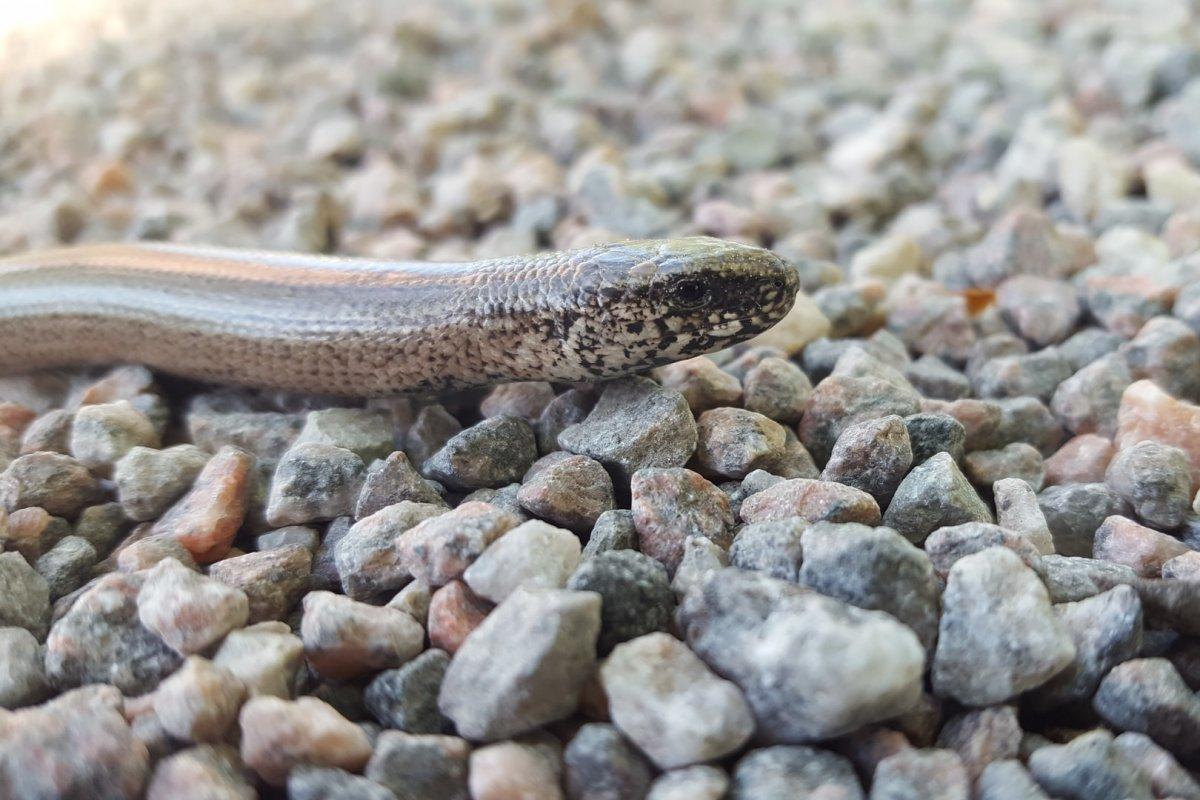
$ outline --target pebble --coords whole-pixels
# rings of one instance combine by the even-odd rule
[[[715,675],[680,641],[665,633],[652,633],[618,645],[601,667],[600,675],[615,725],[663,770],[717,759],[739,749],[754,732],[754,722],[750,709],[740,691],[734,684]]]
[[[413,465],[421,465],[445,445],[451,438],[462,430],[462,424],[441,405],[431,405],[421,408],[405,436],[404,449]]]
[[[803,559],[801,538],[807,527],[806,521],[798,517],[789,517],[781,519],[744,525],[735,536],[728,555],[730,564],[741,569],[759,571],[776,578],[795,583],[799,581],[800,566]]]
[[[107,470],[137,445],[156,449],[159,445],[159,436],[150,420],[127,400],[119,400],[115,402],[84,406],[76,412],[70,436],[71,455],[87,468]]]
[[[976,782],[991,763],[1016,758],[1020,752],[1023,736],[1023,732],[1015,708],[1008,705],[997,705],[976,709],[968,709],[946,719],[937,739],[937,746],[952,750],[958,754],[969,778]]]
[[[109,686],[89,686],[63,695],[45,704],[15,712],[0,724],[0,783],[15,800],[26,798],[91,797],[133,800],[141,796],[150,768],[149,754],[121,714],[121,693]]]
[[[1149,440],[1179,448],[1187,455],[1193,486],[1200,482],[1200,407],[1171,396],[1151,380],[1139,380],[1130,385],[1123,393],[1119,410],[1117,432],[1113,441],[1116,451],[1121,451],[1144,440]]]
[[[965,451],[966,430],[962,423],[949,414],[935,413],[918,413],[904,418],[905,425],[913,455],[912,464],[917,465],[923,463],[938,452],[947,452],[955,462],[961,461]]]
[[[431,644],[452,653],[456,652],[469,635],[481,624],[493,608],[492,604],[474,594],[462,580],[454,580],[439,588],[432,594],[427,619],[427,626]]]
[[[1069,440],[1053,455],[1044,460],[1045,485],[1050,486],[1077,483],[1104,483],[1105,474],[1114,452],[1111,440],[1095,434],[1082,434]]]
[[[682,467],[692,455],[697,443],[696,424],[686,400],[678,391],[657,384],[645,378],[626,378],[607,383],[599,399],[585,420],[567,428],[558,437],[558,446],[569,452],[592,457],[614,472],[614,477],[627,481],[639,469]]]
[[[715,486],[698,474],[684,468],[643,468],[633,474],[631,484],[631,509],[638,536],[638,547],[646,554],[658,560],[673,574],[682,559],[684,539],[693,535],[704,536],[725,549],[731,544],[734,520],[728,497]]]
[[[1152,789],[1157,797],[1171,797],[1188,798],[1200,796],[1200,782],[1181,766],[1169,752],[1159,746],[1148,736],[1135,732],[1125,732],[1114,738],[1114,745],[1126,759],[1137,766],[1142,772],[1150,777]]]
[[[410,615],[396,609],[370,605],[328,592],[318,591],[305,595],[300,630],[305,656],[310,666],[323,677],[336,680],[346,680],[397,667],[412,659],[423,649],[424,630]]]
[[[1128,566],[1142,577],[1160,577],[1163,565],[1172,558],[1192,551],[1183,543],[1171,536],[1141,525],[1126,517],[1115,515],[1107,518],[1096,530],[1094,541],[1094,558]]]
[[[548,403],[534,424],[539,453],[548,454],[558,449],[558,436],[569,427],[584,420],[590,412],[595,398],[591,392],[578,389],[569,389],[556,397]]]
[[[313,554],[308,549],[298,544],[227,558],[210,566],[208,576],[244,592],[249,600],[249,623],[284,619],[297,604],[308,588]]]
[[[1148,777],[1122,755],[1113,742],[1112,734],[1103,730],[1094,730],[1074,738],[1066,745],[1047,745],[1036,750],[1029,758],[1029,769],[1041,788],[1053,796],[1073,800],[1089,800],[1095,797],[1119,797],[1125,800],[1150,800],[1154,797]]]
[[[647,797],[653,773],[652,768],[643,755],[624,738],[614,725],[591,722],[582,725],[568,743],[563,752],[564,783],[569,800],[623,800],[627,798]]]
[[[277,786],[285,785],[292,770],[299,766],[337,767],[353,772],[360,772],[372,756],[372,746],[365,732],[358,726],[346,719],[328,704],[314,697],[305,696],[290,700],[269,696],[257,696],[250,699],[242,707],[238,719],[241,734],[240,751],[242,759],[265,783]]]
[[[1123,499],[1103,483],[1052,485],[1038,495],[1039,506],[1049,526],[1054,542],[1055,552],[1061,555],[1092,557],[1095,533],[1106,518],[1115,515],[1129,514],[1128,506]]]
[[[1066,282],[1036,275],[1018,275],[1005,280],[996,288],[996,305],[1014,331],[1039,347],[1056,344],[1068,338],[1073,332],[1082,312],[1081,304],[1075,288]]]
[[[699,765],[665,772],[656,779],[645,796],[645,800],[720,800],[726,796],[730,783],[729,776],[719,768],[705,765]]]
[[[746,410],[760,414],[782,424],[789,425],[797,423],[801,418],[812,390],[812,384],[803,370],[791,361],[777,357],[766,357],[746,372],[742,379],[742,402]],[[718,405],[731,405],[738,401],[734,399]],[[693,407],[695,414],[699,412]]]
[[[549,383],[541,381],[529,381],[503,384],[493,387],[480,403],[480,411],[483,417],[488,418],[499,416],[514,416],[522,418],[532,424],[536,423],[545,409],[555,399],[555,392]]]
[[[372,409],[342,408],[327,408],[308,412],[303,427],[291,447],[309,443],[335,446],[353,452],[366,464],[385,458],[393,451],[393,434],[390,416],[383,412]]]
[[[217,452],[228,446],[243,450],[268,463],[275,463],[288,449],[298,435],[304,421],[303,416],[298,414],[263,411],[232,411],[221,413],[214,411],[193,411],[187,414],[186,421],[190,438],[201,449],[210,452]]]
[[[742,383],[734,376],[724,371],[710,358],[702,356],[666,365],[656,372],[664,387],[678,391],[684,398],[693,414],[698,416],[711,409],[738,405],[742,398]]]
[[[948,365],[941,359],[933,355],[925,355],[916,360],[904,365],[902,373],[905,379],[925,397],[951,401],[967,397],[971,391],[970,380],[962,373]]]
[[[671,585],[672,589],[677,596],[682,596],[708,572],[729,566],[729,555],[725,550],[705,537],[699,536],[689,536],[684,541],[684,552],[680,564],[672,578]]]
[[[494,741],[515,736],[570,715],[578,706],[579,693],[595,667],[595,643],[600,630],[601,597],[595,593],[553,589],[518,589],[510,594],[459,648],[447,670],[439,696],[439,709],[454,722],[459,734],[473,740]]]
[[[991,513],[959,468],[949,453],[939,452],[912,469],[899,485],[882,519],[884,525],[894,529],[911,541],[919,544],[933,531],[939,528],[969,522],[992,522]]]
[[[1168,750],[1185,763],[1193,763],[1200,753],[1200,700],[1186,684],[1170,661],[1160,658],[1132,659],[1116,666],[1101,680],[1093,700],[1093,707],[1104,720],[1118,730],[1143,733]]]
[[[454,435],[421,465],[423,474],[453,489],[467,491],[484,488],[498,488],[519,481],[538,456],[535,436],[529,423],[517,417],[501,416],[488,418]]]
[[[1043,792],[1020,761],[1010,759],[991,763],[986,767],[976,783],[977,800],[1050,800],[1049,796]]]
[[[963,461],[963,469],[968,478],[977,486],[983,488],[991,487],[995,482],[1007,478],[1023,480],[1037,491],[1041,489],[1044,479],[1044,468],[1042,455],[1035,447],[1024,442],[1015,442],[997,450],[980,450],[967,454]]]
[[[562,588],[579,562],[581,546],[577,537],[568,531],[534,519],[514,528],[487,547],[479,557],[463,572],[463,579],[474,593],[494,603],[500,603],[518,586]]]
[[[172,737],[187,742],[219,742],[226,739],[229,731],[235,724],[242,704],[246,698],[246,687],[238,678],[228,671],[199,656],[189,656],[179,669],[160,684],[153,694],[154,712],[160,724]]]
[[[117,502],[110,502],[84,508],[75,524],[74,533],[90,542],[98,553],[109,553],[117,542],[128,530],[132,523]]]
[[[1164,562],[1161,571],[1161,577],[1165,579],[1178,580],[1200,580],[1200,551],[1189,550]]]
[[[424,520],[402,533],[396,541],[401,564],[414,577],[433,587],[441,586],[462,576],[465,570],[494,542],[520,523],[517,517],[489,503],[467,500],[453,510]]]
[[[1018,534],[994,524],[974,522],[940,528],[931,534],[924,544],[924,548],[938,573],[942,578],[946,577],[955,563],[965,556],[994,547],[1003,547],[1013,552],[1029,567],[1040,574],[1042,568],[1039,551],[1027,540]]]
[[[352,515],[364,480],[364,464],[361,458],[350,450],[329,444],[311,442],[295,444],[281,458],[273,475],[265,513],[267,522],[274,526],[294,525]]]
[[[395,451],[384,460],[373,462],[366,471],[363,486],[355,504],[354,515],[356,519],[361,520],[374,514],[382,509],[406,501],[410,502],[445,506],[445,502],[433,484],[422,477],[412,465],[403,451]]]
[[[875,770],[870,793],[871,800],[916,800],[927,797],[945,798],[945,800],[970,800],[970,782],[959,755],[952,750],[922,749],[901,752],[883,759]]]
[[[395,731],[386,731],[380,734],[365,770],[366,777],[390,790],[401,800],[468,800],[468,777],[470,745],[462,739],[453,736],[412,734]]]
[[[759,736],[767,741],[794,742],[835,737],[868,723],[890,718],[911,709],[918,701],[925,654],[914,632],[885,613],[859,609],[768,576],[731,568],[709,573],[688,590],[677,612],[677,622],[690,648],[715,671],[738,684],[754,712]],[[811,703],[813,697],[828,698],[830,702]],[[871,680],[859,680],[869,672]]]
[[[249,600],[243,591],[217,580],[201,575],[171,557],[158,562],[146,573],[145,580],[137,597],[138,618],[145,628],[157,635],[168,645],[183,656],[205,651],[218,642],[229,632],[246,624],[249,614]]]
[[[858,422],[894,414],[903,417],[917,413],[920,409],[915,391],[905,391],[876,377],[857,377],[833,375],[817,384],[809,399],[797,432],[801,441],[819,464],[827,462],[837,440],[846,429]]]
[[[846,800],[863,800],[865,796],[849,761],[833,752],[798,745],[781,745],[754,750],[743,757],[734,766],[729,795],[730,800],[788,800],[797,796],[846,798]]]
[[[1200,399],[1200,379],[1195,376],[1200,367],[1200,336],[1182,321],[1168,316],[1161,316],[1148,320],[1130,341],[1121,346],[1119,352],[1134,379],[1151,379],[1168,393],[1178,398],[1194,402]]]
[[[1050,554],[1054,552],[1054,544],[1047,521],[1038,504],[1037,497],[1033,488],[1028,482],[1019,478],[1005,478],[992,483],[998,525],[1019,534],[1032,544],[1039,554]]]
[[[226,745],[200,745],[188,748],[165,758],[157,763],[146,790],[146,800],[168,800],[185,797],[208,797],[221,800],[254,800],[257,794],[234,748]]]
[[[751,523],[798,517],[811,521],[852,522],[874,525],[880,522],[879,506],[871,495],[857,488],[830,481],[798,478],[779,482],[746,498],[741,504],[740,515],[743,521]]]
[[[1087,701],[1094,693],[1101,679],[1116,665],[1135,657],[1141,648],[1143,637],[1142,605],[1136,591],[1129,586],[1119,585],[1109,590],[1075,602],[1059,603],[1053,609],[1064,624],[1075,645],[1076,655],[1072,664],[1035,692],[1033,700],[1042,708],[1077,701]]]
[[[68,409],[52,409],[32,421],[22,434],[21,441],[20,454],[25,455],[37,452],[51,452],[69,455],[71,431],[74,421],[74,413]]]
[[[320,534],[313,528],[306,526],[287,526],[255,537],[256,549],[261,552],[295,545],[302,547],[312,552],[316,551],[320,545]]]
[[[213,657],[213,663],[234,675],[245,685],[249,696],[272,696],[289,699],[294,678],[303,661],[303,641],[283,622],[264,622],[231,631],[224,639]]]
[[[385,670],[374,677],[364,692],[364,702],[372,717],[382,726],[416,734],[440,734],[448,731],[452,723],[438,710],[437,697],[451,657],[444,651],[431,648],[397,669]]]
[[[87,581],[98,559],[95,548],[87,540],[77,536],[65,536],[38,558],[35,564],[36,571],[46,580],[52,601],[67,595],[79,588]]]
[[[334,562],[340,585],[345,594],[357,600],[364,600],[402,587],[412,578],[408,568],[404,565],[398,546],[399,539],[408,531],[424,521],[438,516],[446,512],[444,505],[407,501],[387,506],[356,522],[332,544]]]
[[[1075,647],[1063,623],[1052,610],[1046,589],[1035,573],[1007,548],[990,548],[959,559],[949,572],[932,671],[935,691],[969,705],[978,706],[1001,702],[1042,684],[1069,665],[1075,656]]]
[[[300,765],[290,772],[287,781],[288,800],[396,800],[396,795],[388,789],[364,777],[352,774],[342,769],[327,767],[312,767]]]
[[[753,470],[770,466],[782,457],[786,439],[783,427],[767,417],[744,409],[728,408],[717,408],[702,413],[697,420],[697,444],[694,459],[699,471],[705,474],[740,479]]]
[[[924,552],[894,531],[884,527],[870,527],[860,524],[819,522],[802,531],[803,563],[799,570],[798,581],[801,585],[859,608],[886,611],[913,630],[925,648],[931,650],[936,640],[940,607],[940,586],[930,559]]]
[[[9,512],[30,507],[40,507],[51,515],[73,519],[86,507],[102,501],[104,492],[100,484],[83,464],[70,456],[48,452],[36,452],[13,459],[0,475],[0,504]]]
[[[42,554],[48,551],[71,531],[69,523],[61,518],[52,516],[43,509],[35,507],[16,510],[7,516],[6,529],[0,532],[0,545],[19,553],[30,562],[35,564]]]
[[[615,508],[613,481],[600,463],[586,456],[567,455],[548,464],[531,475],[527,475],[516,496],[524,510],[553,524],[578,532],[591,531],[600,515]]]
[[[570,590],[595,592],[601,596],[601,630],[598,642],[599,653],[607,653],[619,643],[653,632],[668,629],[674,607],[674,597],[666,570],[659,562],[641,553],[629,550],[603,552],[582,563],[569,578],[565,586]]]
[[[1177,448],[1154,441],[1147,440],[1119,449],[1108,466],[1106,473],[1106,483],[1125,500],[1140,519],[1149,525],[1166,530],[1177,528],[1190,510],[1192,491],[1190,470],[1186,455]]]
[[[116,554],[116,565],[119,570],[126,573],[132,573],[149,568],[167,558],[173,558],[190,569],[198,569],[190,553],[177,540],[163,536],[151,535],[146,538],[131,542],[121,547]]]
[[[839,437],[821,474],[822,481],[834,481],[862,490],[874,497],[879,507],[885,508],[913,462],[913,453],[907,428],[903,419],[895,414],[858,423],[846,429]]]
[[[113,476],[122,509],[129,518],[139,522],[157,519],[188,490],[209,460],[209,455],[193,445],[184,444],[160,450],[143,447],[134,447],[116,463]]]
[[[42,652],[34,635],[25,629],[14,627],[2,627],[0,631],[0,709],[16,709],[35,704],[46,698],[50,691],[44,670]]]
[[[513,742],[505,742],[481,748],[471,753],[469,785],[471,797],[477,800],[507,800],[511,798],[527,798],[531,800],[561,800],[564,796],[559,784],[559,766],[554,758],[536,746]]]
[[[126,695],[137,695],[152,690],[165,677],[175,671],[183,659],[178,653],[139,621],[139,592],[146,577],[139,574],[127,575],[116,573],[102,577],[79,595],[68,611],[55,622],[46,640],[45,663],[47,677],[55,688],[64,689],[91,683],[110,683]],[[210,629],[220,626],[220,620],[206,625]]]
[[[234,538],[245,518],[254,457],[243,451],[230,447],[223,447],[208,462],[192,484],[192,489],[153,524],[152,533],[176,539],[188,550],[198,563],[212,563],[227,554]]]
[[[623,509],[614,509],[603,513],[597,517],[581,555],[581,560],[585,561],[594,556],[610,550],[637,549],[637,532],[631,511]]]

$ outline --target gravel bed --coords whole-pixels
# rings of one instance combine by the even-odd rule
[[[65,55],[39,54],[36,36],[9,35],[0,97],[0,253],[89,241],[142,239],[426,259],[497,256],[640,237],[706,234],[770,247],[799,271],[804,292],[781,325],[735,348],[599,385],[508,384],[466,395],[373,399],[286,395],[190,384],[131,365],[0,378],[0,796],[6,799],[405,800],[1139,800],[1200,798],[1200,18],[1185,0],[1062,2],[649,3],[584,1],[211,3],[113,4],[102,25],[62,24],[55,36],[78,38]]]

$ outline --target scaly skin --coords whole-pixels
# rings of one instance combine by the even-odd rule
[[[766,250],[701,237],[629,242],[579,250],[456,264],[404,263],[166,245],[107,245],[78,247],[0,259],[0,371],[11,373],[65,365],[135,362],[197,380],[317,393],[370,396],[467,388],[518,380],[578,381],[609,378],[730,346],[770,327],[792,307],[798,283],[796,272]]]

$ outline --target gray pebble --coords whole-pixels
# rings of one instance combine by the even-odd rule
[[[1192,776],[1175,758],[1170,752],[1161,747],[1145,734],[1134,732],[1125,732],[1116,737],[1114,741],[1115,746],[1125,758],[1139,767],[1143,773],[1149,776],[1156,797],[1200,798],[1200,780]]]
[[[1094,433],[1108,437],[1114,436],[1117,428],[1117,416],[1123,391],[1134,381],[1124,360],[1114,353],[1101,357],[1082,367],[1059,385],[1050,401],[1050,408],[1065,428],[1073,434]]]
[[[721,768],[705,765],[672,770],[664,773],[654,780],[644,800],[722,800],[729,790],[730,778]]]
[[[134,521],[144,521],[158,518],[189,489],[209,459],[209,455],[193,445],[183,444],[161,450],[139,447],[132,448],[116,465],[114,475],[119,501],[127,516]]]
[[[103,499],[104,493],[99,483],[82,463],[69,456],[56,453],[40,452],[21,456],[11,461],[0,475],[0,502],[8,512],[27,507],[40,507],[53,515],[74,519],[82,509]]]
[[[966,432],[963,424],[949,414],[935,413],[920,413],[908,416],[904,420],[913,455],[912,462],[914,466],[920,464],[939,452],[947,452],[956,462],[962,459],[965,449]]]
[[[631,511],[623,509],[608,510],[598,516],[580,558],[585,561],[601,553],[613,550],[637,549],[637,533]]]
[[[969,396],[971,391],[970,379],[961,372],[953,368],[935,355],[925,355],[903,366],[903,374],[906,380],[924,396],[945,400],[954,400]]]
[[[777,357],[767,357],[747,371],[742,380],[743,404],[747,410],[758,413],[783,424],[793,424],[799,421],[812,390],[812,384],[803,370],[791,361]]]
[[[799,572],[799,581],[802,585],[860,608],[886,611],[911,628],[926,649],[932,650],[937,635],[940,600],[940,587],[932,564],[923,551],[887,527],[870,527],[855,523],[838,523],[818,522],[803,531],[803,565]]]
[[[385,727],[416,734],[439,734],[449,732],[452,723],[438,710],[437,698],[450,658],[443,650],[429,649],[400,668],[382,671],[370,682],[364,693],[365,704],[374,719]]]
[[[794,800],[798,797],[815,797],[828,796],[848,800],[864,800],[865,795],[849,761],[832,752],[804,746],[793,745],[769,747],[752,751],[738,761],[734,768],[729,796],[730,800]]]
[[[38,573],[46,580],[52,601],[71,593],[84,584],[88,579],[98,559],[96,550],[88,540],[75,536],[66,536],[38,558],[35,567]]]
[[[334,562],[342,590],[349,596],[356,599],[365,599],[400,588],[411,579],[411,572],[402,562],[397,543],[404,533],[425,520],[438,516],[446,511],[443,505],[403,501],[385,507],[355,523],[332,544]]]
[[[942,452],[934,455],[911,470],[898,487],[891,502],[883,516],[883,524],[894,529],[914,543],[920,543],[933,531],[941,527],[969,522],[992,522],[991,513],[948,453]]]
[[[1186,763],[1194,762],[1200,754],[1200,700],[1185,683],[1170,661],[1160,658],[1130,660],[1116,666],[1103,678],[1093,699],[1093,706],[1103,719],[1116,729],[1144,733]]]
[[[961,558],[949,572],[932,674],[935,692],[971,706],[1001,702],[1044,683],[1072,663],[1076,651],[1065,626],[1051,608],[1049,597],[1039,577],[1007,548],[992,548]]]
[[[369,762],[364,771],[366,777],[392,791],[399,800],[469,800],[467,784],[470,745],[462,739],[451,736],[402,733],[398,731],[385,731],[379,735]]]
[[[47,582],[19,553],[13,552],[0,553],[0,586],[4,587],[0,595],[0,626],[24,628],[40,640],[45,637],[50,621],[50,590]]]
[[[413,465],[421,465],[438,451],[454,436],[462,430],[462,424],[441,405],[430,405],[422,408],[406,433],[404,449]]]
[[[759,734],[764,740],[784,742],[807,741],[841,735],[867,723],[887,719],[910,709],[918,701],[925,654],[914,632],[883,612],[863,610],[803,589],[791,583],[730,567],[706,575],[689,589],[677,613],[677,622],[690,647],[713,669],[740,685],[755,713]],[[831,700],[817,705],[808,701],[815,695]]]
[[[1020,761],[1010,759],[991,763],[986,767],[976,783],[977,800],[1051,800],[1041,789]]]
[[[871,787],[870,800],[921,800],[932,797],[947,800],[970,800],[970,782],[960,757],[953,750],[921,749],[902,751],[882,760],[875,770]]]
[[[1055,551],[1060,555],[1091,557],[1093,550],[1094,533],[1108,516],[1129,514],[1127,502],[1105,484],[1069,484],[1048,487],[1039,494],[1038,501],[1054,540]]]
[[[524,510],[551,523],[579,532],[590,531],[602,514],[613,509],[615,503],[612,479],[600,463],[586,456],[555,453],[563,456],[527,477],[517,493],[517,498]]]
[[[311,411],[306,415],[304,426],[292,446],[310,443],[336,446],[353,452],[366,464],[387,457],[393,450],[393,432],[390,416],[383,412],[371,409],[343,408],[330,408]]]
[[[0,709],[16,709],[43,701],[50,691],[43,665],[43,655],[36,638],[27,630],[15,627],[1,627],[0,632]]]
[[[614,725],[603,723],[587,723],[581,727],[567,745],[563,753],[564,783],[568,800],[616,800],[639,799],[645,797],[652,778],[652,768],[643,755],[624,738]]]
[[[439,696],[439,709],[454,722],[459,734],[474,740],[494,741],[509,738],[570,715],[577,708],[579,691],[594,669],[601,618],[601,597],[595,593],[553,589],[521,589],[517,589],[476,628],[455,654],[446,673]]]
[[[1149,779],[1114,746],[1112,734],[1104,730],[1095,730],[1079,736],[1064,745],[1047,745],[1036,750],[1029,758],[1029,769],[1042,788],[1054,797],[1066,800],[1094,800],[1098,798],[1121,798],[1125,800],[1153,800]]]
[[[1165,530],[1177,528],[1191,509],[1191,470],[1187,456],[1181,449],[1147,439],[1119,450],[1107,468],[1106,483],[1130,505],[1137,516],[1148,525]]]
[[[363,484],[355,505],[354,516],[360,520],[373,514],[383,508],[404,501],[441,505],[446,505],[434,484],[422,477],[410,463],[404,451],[396,451],[387,456],[385,460],[377,460],[368,467]]]
[[[486,419],[454,435],[435,453],[422,464],[422,473],[454,489],[468,491],[483,488],[498,488],[519,481],[537,458],[537,447],[533,432],[528,422],[517,417],[500,416]]]
[[[350,773],[334,767],[320,767],[302,766],[292,770],[287,779],[287,800],[396,800],[396,795],[385,787],[367,778]]]
[[[890,415],[878,419],[866,420],[846,428],[838,438],[821,476],[822,480],[839,482],[862,490],[873,496],[881,507],[886,507],[913,462],[913,454],[905,422],[900,416]]]
[[[914,391],[905,391],[892,384],[874,377],[831,376],[815,386],[798,429],[798,437],[819,464],[827,461],[839,436],[848,428],[858,422],[894,414],[905,417],[920,411],[919,398]]]
[[[307,443],[294,446],[281,458],[273,476],[266,511],[267,522],[276,526],[299,524],[353,514],[355,502],[362,485],[364,466],[361,458],[349,450],[331,445],[315,443]]]
[[[807,526],[803,519],[796,517],[749,524],[742,527],[734,538],[729,551],[729,563],[738,568],[763,572],[769,576],[794,583],[799,581],[800,567],[803,557],[801,538]]]
[[[568,428],[559,435],[559,446],[570,452],[590,456],[616,472],[618,477],[626,481],[639,469],[650,467],[682,467],[691,456],[697,441],[695,422],[683,396],[674,390],[661,387],[646,378],[626,378],[607,384],[598,402],[584,421]]]
[[[567,582],[566,587],[571,590],[595,592],[601,596],[601,629],[598,644],[599,653],[604,654],[620,643],[651,632],[665,630],[669,627],[675,603],[666,569],[657,560],[631,549],[601,552],[580,564]]]

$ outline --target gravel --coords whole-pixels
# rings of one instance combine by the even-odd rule
[[[974,800],[1195,797],[1200,683],[1200,266],[1200,87],[1193,7],[1175,0],[1152,4],[845,3],[795,10],[742,0],[677,9],[628,1],[482,4],[350,0],[336,15],[312,0],[142,4],[119,0],[40,23],[12,22],[0,38],[0,255],[113,240],[363,255],[377,262],[503,257],[638,238],[702,234],[768,247],[795,267],[803,290],[785,321],[755,340],[672,364],[684,336],[669,315],[627,322],[661,338],[661,358],[637,376],[564,385],[532,379],[470,392],[369,399],[250,391],[181,381],[134,363],[0,377],[0,796],[171,800],[175,798],[643,800],[948,797]]]

